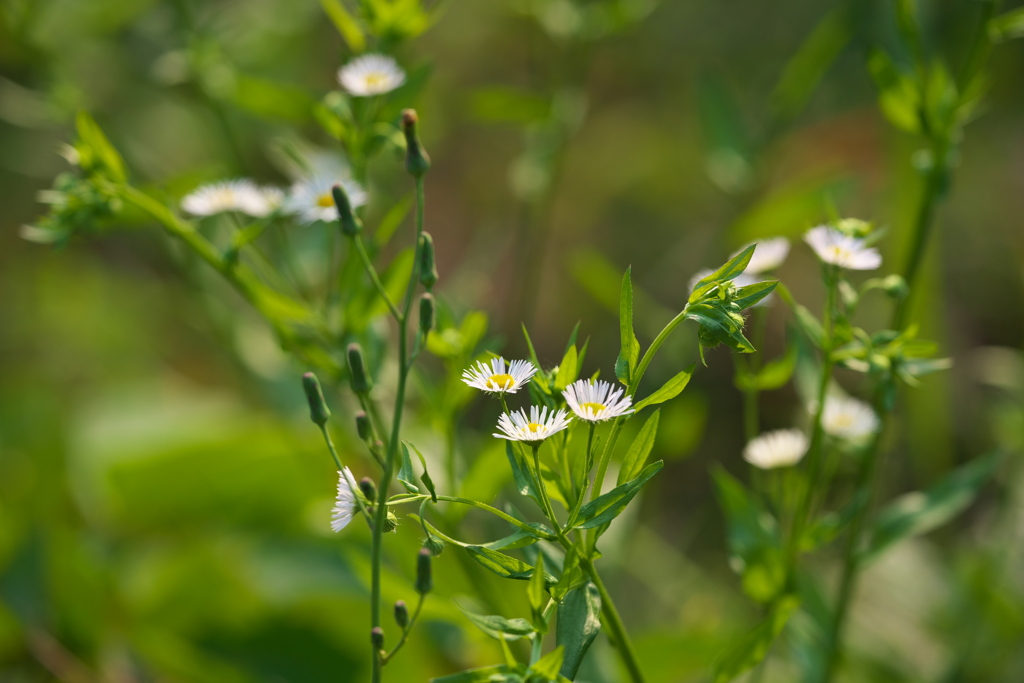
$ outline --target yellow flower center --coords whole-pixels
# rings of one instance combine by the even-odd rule
[[[317,199],[317,205],[324,208],[328,208],[333,206],[334,202],[333,197],[331,193],[325,193],[327,194],[320,195]]]
[[[595,415],[601,411],[606,409],[606,406],[604,404],[591,402],[581,404],[582,409],[588,409],[592,410]]]
[[[504,374],[497,374],[490,376],[486,382],[486,386],[490,388],[496,388],[506,390],[510,388],[514,383],[514,378],[506,373]]]
[[[847,260],[850,256],[850,252],[845,248],[839,245],[835,245],[830,248],[830,253],[833,259],[837,261],[842,261]]]
[[[381,73],[370,73],[365,75],[365,84],[367,88],[374,89],[383,85],[386,80],[386,76]]]
[[[544,426],[540,423],[530,422],[527,426],[530,432],[535,433]]]
[[[832,421],[833,426],[837,428],[846,428],[852,426],[853,422],[853,418],[852,415],[846,414],[841,414],[833,416]]]

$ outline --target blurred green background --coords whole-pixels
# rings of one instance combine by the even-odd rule
[[[307,416],[295,365],[243,302],[211,295],[213,275],[187,262],[154,226],[132,225],[57,250],[23,241],[18,230],[44,212],[36,197],[66,165],[56,151],[70,137],[75,110],[88,109],[124,155],[136,181],[179,195],[204,180],[242,175],[281,184],[273,143],[281,137],[331,146],[312,113],[350,51],[316,0],[0,0],[0,627],[0,681],[264,681],[365,680],[368,534],[357,524],[336,537],[327,526],[335,473]],[[406,69],[430,71],[418,108],[434,167],[428,179],[428,224],[437,245],[442,295],[452,309],[487,311],[494,346],[513,358],[525,353],[518,323],[528,323],[542,362],[556,364],[574,323],[592,340],[586,369],[610,375],[617,347],[617,279],[630,263],[637,288],[637,331],[644,345],[686,301],[690,275],[761,235],[798,235],[826,217],[825,204],[889,227],[886,273],[898,269],[920,187],[911,163],[916,141],[885,123],[864,60],[869,46],[892,44],[894,29],[885,0],[846,2],[465,0],[446,3],[429,30],[397,53]],[[865,575],[850,627],[850,681],[1024,681],[1024,472],[1017,462],[1024,442],[1024,228],[1024,45],[1009,42],[993,54],[988,105],[967,131],[949,200],[943,205],[913,315],[956,365],[906,395],[885,468],[884,497],[925,486],[954,466],[998,447],[1009,456],[982,498],[956,523],[900,546]],[[715,656],[758,618],[730,567],[708,472],[715,461],[743,477],[740,402],[727,349],[717,349],[682,396],[664,409],[655,455],[668,463],[636,510],[607,539],[604,562],[651,681],[703,681]],[[388,669],[389,680],[416,680],[498,660],[501,650],[466,621],[452,601],[474,592],[521,614],[526,599],[448,550],[437,561],[438,588],[409,647]],[[485,445],[498,408],[480,400],[463,420],[463,473],[493,497],[508,478],[503,458]],[[929,0],[919,4],[930,45],[958,64],[981,4],[963,0]],[[386,597],[409,599],[418,529],[409,521],[391,538]],[[821,300],[810,251],[797,244],[779,276],[809,306]],[[381,214],[406,189],[397,159],[384,158],[371,169],[371,213]],[[764,428],[789,426],[801,410],[793,389],[763,396]],[[696,359],[696,345],[680,336],[651,369],[652,387]],[[600,638],[579,680],[614,681],[619,677],[607,643]],[[795,680],[794,654],[779,647],[765,680]],[[768,356],[783,349],[786,313],[777,305],[769,316]],[[423,416],[409,426],[416,443],[436,443],[436,425]],[[365,475],[355,443],[343,443],[341,458]]]

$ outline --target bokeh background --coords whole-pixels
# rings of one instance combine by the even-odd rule
[[[1,0],[0,7],[0,646],[1,681],[189,681],[226,683],[365,679],[367,533],[354,525],[340,538],[328,532],[333,469],[306,414],[297,376],[305,369],[284,355],[244,303],[211,294],[211,274],[185,260],[155,226],[129,222],[99,237],[55,249],[24,241],[18,231],[44,212],[35,195],[67,167],[57,148],[70,139],[76,110],[89,110],[123,154],[137,182],[178,196],[205,179],[243,175],[283,184],[274,141],[295,138],[330,147],[312,112],[350,52],[315,0]],[[398,52],[404,66],[429,77],[417,107],[434,166],[428,181],[428,226],[436,240],[443,298],[453,311],[486,311],[488,345],[513,357],[526,353],[518,324],[528,324],[542,360],[554,366],[576,321],[591,341],[586,370],[611,374],[617,348],[617,280],[629,264],[637,287],[637,331],[644,345],[685,302],[691,275],[761,235],[798,235],[827,216],[826,207],[887,226],[886,273],[898,270],[920,186],[911,162],[919,142],[893,129],[879,112],[864,55],[895,36],[887,1],[621,0],[605,15],[583,0],[466,0],[446,3],[429,29]],[[956,364],[905,395],[884,470],[884,496],[924,487],[954,466],[997,448],[1007,455],[982,497],[956,523],[901,545],[865,575],[850,627],[850,681],[1024,681],[1024,472],[1017,462],[1024,440],[1024,229],[1024,46],[1010,42],[993,53],[986,106],[967,132],[914,304],[914,317]],[[663,411],[655,454],[668,464],[606,544],[603,562],[652,681],[703,681],[714,658],[758,618],[729,566],[723,524],[708,474],[714,462],[743,477],[741,407],[728,350],[716,349],[683,395]],[[416,680],[498,660],[501,650],[466,621],[452,601],[474,593],[521,617],[526,598],[447,550],[437,561],[438,588],[410,645],[388,670],[391,680]],[[509,474],[485,443],[497,406],[478,400],[461,423],[461,472],[480,494],[498,495]],[[959,64],[981,3],[930,0],[918,3],[930,48]],[[409,598],[418,530],[410,521],[392,539],[388,595]],[[798,243],[779,276],[815,311],[822,297],[811,253]],[[372,215],[381,215],[405,190],[399,158],[384,157],[371,170]],[[762,398],[764,428],[783,427],[801,419],[797,393],[785,387]],[[692,331],[678,336],[651,370],[652,386],[698,358]],[[606,641],[599,639],[580,680],[615,681],[619,673]],[[787,315],[778,304],[770,314],[767,354],[782,353]],[[793,654],[779,646],[765,680],[794,680]],[[410,425],[414,441],[429,445],[438,428],[424,413]],[[792,59],[804,46],[820,69],[795,74]],[[365,474],[354,441],[341,434],[343,458]],[[864,313],[866,327],[884,322],[884,303]],[[346,399],[330,395],[343,417]]]

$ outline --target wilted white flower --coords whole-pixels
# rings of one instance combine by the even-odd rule
[[[761,469],[771,469],[793,465],[800,461],[806,453],[809,445],[807,437],[799,429],[782,429],[763,433],[748,443],[743,451],[743,458],[749,463]]]
[[[790,249],[789,241],[784,237],[760,239],[745,269],[743,274],[755,275],[765,273],[776,269],[785,261]],[[747,248],[747,245],[732,255],[735,256]]]
[[[499,417],[498,428],[502,433],[494,433],[495,437],[509,440],[531,442],[539,442],[568,427],[569,421],[567,414],[564,410],[551,411],[546,407],[531,406],[529,415],[522,409],[508,413],[504,413]]]
[[[580,418],[592,422],[599,422],[634,412],[631,408],[632,402],[631,397],[624,395],[624,388],[614,388],[611,383],[601,380],[594,381],[583,379],[575,382],[567,387],[562,393],[571,410]]]
[[[201,186],[182,199],[181,205],[186,212],[199,216],[207,216],[225,212],[234,211],[257,217],[265,216],[279,207],[283,200],[283,193],[277,188],[261,188],[249,179],[239,179],[219,182]]]
[[[354,96],[369,96],[387,93],[399,87],[405,80],[405,74],[394,59],[386,55],[374,54],[366,54],[355,59],[338,70],[338,81],[344,89]]]
[[[338,472],[339,478],[337,498],[331,514],[331,527],[334,532],[339,532],[350,523],[357,509],[356,495],[359,495],[353,488],[354,477],[348,467],[344,467],[342,471]]]
[[[318,221],[328,222],[337,220],[338,216],[332,193],[332,189],[335,184],[340,184],[347,195],[353,209],[366,205],[367,194],[359,184],[349,177],[337,177],[329,175],[312,175],[294,184],[286,204],[289,211],[299,215],[304,222],[311,223]]]
[[[846,235],[835,228],[823,225],[810,229],[804,237],[805,242],[810,245],[820,259],[824,262],[844,268],[854,270],[872,270],[878,268],[881,264],[881,256],[877,249],[866,246],[864,240]]]
[[[867,403],[851,397],[832,395],[827,398],[822,413],[822,426],[826,434],[849,441],[858,441],[876,432],[879,427],[879,420],[873,409]]]
[[[509,363],[507,369],[505,359],[500,357],[492,359],[489,364],[480,360],[476,366],[465,370],[462,375],[462,379],[467,385],[492,393],[515,393],[538,371],[531,362],[526,360],[516,360]]]

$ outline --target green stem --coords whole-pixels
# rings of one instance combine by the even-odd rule
[[[367,273],[372,283],[381,297],[386,303],[393,318],[397,321],[400,319],[401,315],[397,307],[391,299],[386,289],[380,280],[375,268],[370,259],[360,235],[357,234],[352,236],[353,243]]]
[[[394,472],[403,415],[406,387],[410,366],[408,354],[408,320],[414,293],[419,280],[419,238],[423,231],[424,197],[423,177],[416,177],[416,225],[414,267],[407,286],[402,310],[398,317],[399,369],[391,434],[388,445],[384,468],[378,487],[378,499],[375,511],[375,519],[372,531],[371,596],[371,628],[381,627],[382,597],[381,575],[382,563],[382,537],[386,520],[388,492]],[[378,653],[371,648],[372,666],[372,683],[380,683],[382,662]]]
[[[875,489],[873,485],[880,458],[881,445],[889,413],[881,412],[883,416],[882,421],[861,464],[857,477],[855,488],[855,500],[860,499],[859,506],[851,522],[844,550],[844,559],[837,601],[826,645],[826,667],[822,683],[827,683],[832,680],[837,666],[842,631],[848,612],[860,567],[860,562],[857,554],[860,548],[863,530],[871,505],[871,499]]]
[[[581,557],[581,565],[587,573],[592,583],[597,587],[602,603],[601,608],[603,617],[602,624],[608,628],[620,657],[628,672],[630,680],[634,683],[643,683],[644,677],[640,667],[638,658],[619,613],[594,564],[589,558]]]
[[[425,598],[425,594],[419,594],[416,608],[407,625],[404,629],[400,639],[391,652],[385,655],[382,659],[382,665],[387,664],[398,652],[406,642],[409,634],[415,625],[420,614]]]

